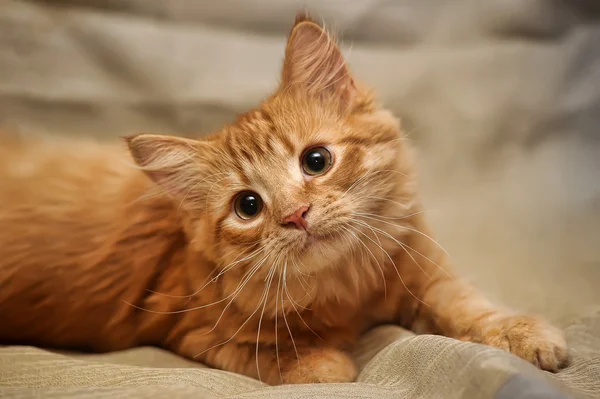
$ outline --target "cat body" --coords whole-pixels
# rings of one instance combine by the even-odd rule
[[[354,81],[334,41],[315,23],[300,15],[289,37],[280,88],[258,107],[211,136],[196,140],[156,135],[131,135],[124,145],[78,141],[29,142],[5,141],[0,151],[0,342],[100,351],[118,350],[141,345],[156,345],[211,366],[255,377],[268,383],[345,382],[354,380],[358,372],[348,353],[364,330],[383,323],[394,323],[414,330],[487,344],[509,350],[547,370],[557,370],[568,358],[563,334],[537,317],[517,315],[491,304],[484,297],[452,274],[447,254],[431,236],[419,199],[411,149],[394,116],[377,104],[371,93]]]

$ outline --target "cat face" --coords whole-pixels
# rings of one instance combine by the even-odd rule
[[[133,157],[152,179],[185,208],[196,227],[196,240],[202,240],[212,247],[220,265],[226,267],[237,262],[259,267],[262,262],[276,263],[292,271],[313,272],[329,267],[352,255],[369,222],[368,217],[397,216],[405,210],[398,198],[408,201],[413,197],[408,157],[397,120],[388,112],[376,107],[369,92],[357,88],[337,46],[321,28],[311,21],[299,20],[292,30],[286,50],[281,87],[257,109],[241,116],[237,121],[216,134],[199,141],[164,136],[140,135],[127,139]]]

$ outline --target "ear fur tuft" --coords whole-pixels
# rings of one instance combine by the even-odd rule
[[[320,96],[324,95],[340,99],[345,106],[350,105],[356,94],[356,87],[345,60],[335,40],[318,24],[311,20],[307,13],[298,13],[294,25],[288,38],[282,73],[282,84],[284,88],[297,86],[311,95]]]

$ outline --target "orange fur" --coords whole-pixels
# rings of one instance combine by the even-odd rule
[[[557,370],[568,358],[562,333],[538,318],[516,315],[492,305],[473,289],[453,276],[444,250],[434,241],[423,216],[410,149],[395,118],[376,103],[370,92],[354,81],[333,38],[304,15],[297,19],[289,38],[280,88],[260,105],[214,135],[196,140],[156,135],[138,135],[127,138],[127,146],[81,142],[26,143],[5,140],[0,149],[0,342],[103,351],[117,350],[138,345],[157,345],[215,367],[263,379],[268,384],[353,381],[358,371],[348,354],[360,334],[376,324],[394,323],[421,331],[505,348],[546,370]],[[333,155],[333,167],[320,177],[303,174],[299,160],[305,150],[316,145],[328,146]],[[259,216],[246,222],[237,217],[231,206],[237,193],[250,189],[262,197],[265,205]],[[308,231],[289,228],[281,220],[308,203]]]

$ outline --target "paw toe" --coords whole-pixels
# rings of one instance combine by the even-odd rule
[[[493,346],[506,350],[528,361],[541,369],[549,371],[556,372],[568,363],[568,349],[562,332],[544,321],[533,317],[518,316],[508,318],[489,328],[486,334],[486,343]]]
[[[283,374],[283,383],[338,383],[351,382],[355,380],[358,372],[356,366],[352,360],[347,354],[334,350],[320,350],[301,358],[300,362],[292,364],[292,367]]]

